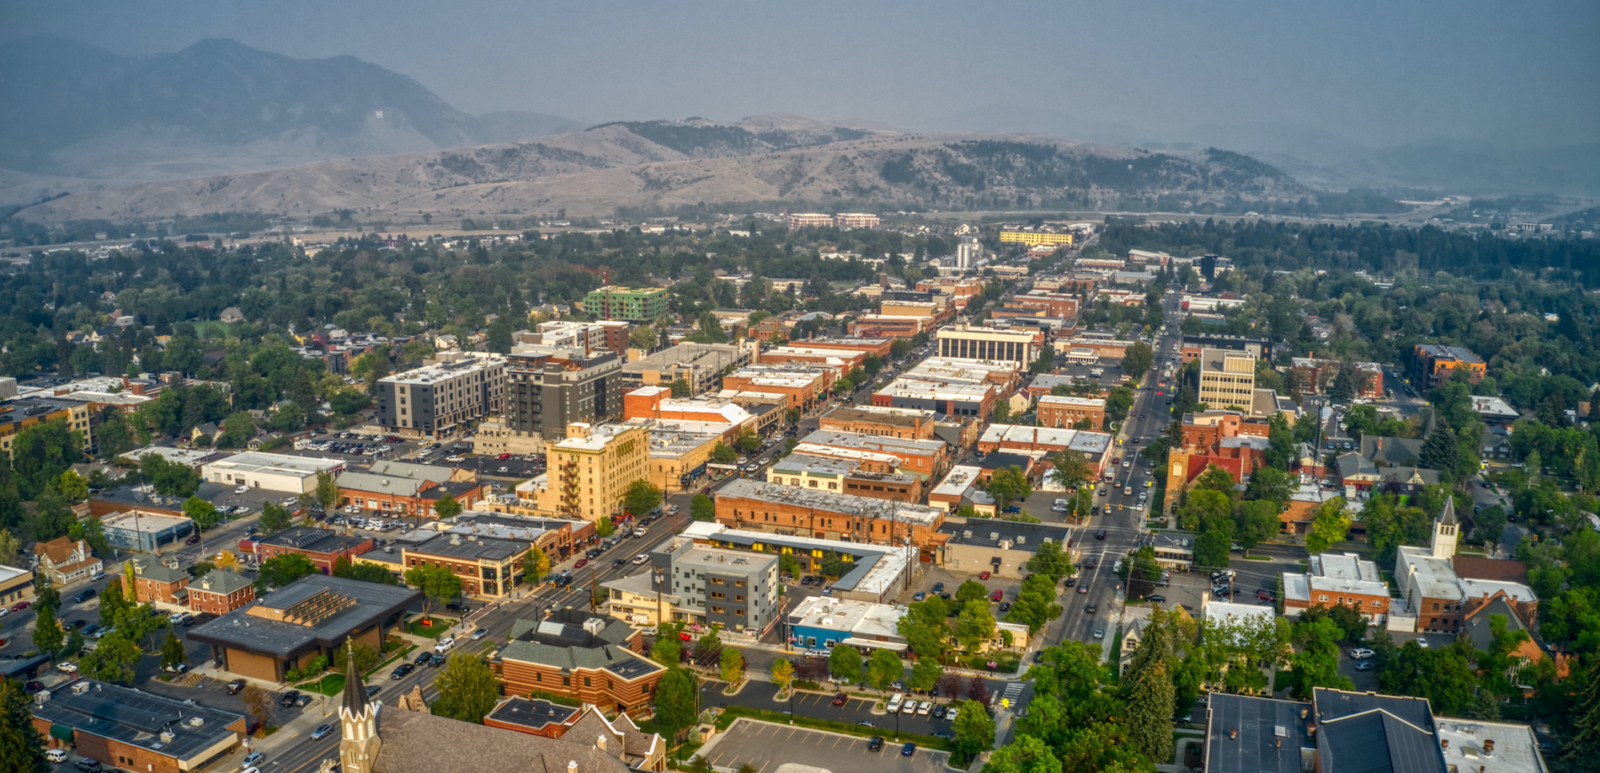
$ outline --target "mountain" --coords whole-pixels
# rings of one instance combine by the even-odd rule
[[[320,59],[296,59],[254,49],[232,40],[204,39],[177,53],[131,58],[63,38],[33,38],[14,43],[0,53],[0,109],[8,118],[0,124],[0,167],[33,174],[120,180],[158,179],[295,164],[327,158],[415,152],[467,145],[510,141],[577,128],[575,121],[534,113],[495,113],[479,117],[458,111],[411,78],[349,56]]]
[[[301,219],[339,209],[363,210],[365,218],[413,218],[423,212],[442,219],[566,212],[570,215],[611,215],[618,207],[661,207],[758,202],[805,208],[823,202],[939,209],[1003,209],[1045,207],[1172,206],[1251,202],[1316,200],[1317,194],[1270,165],[1244,155],[1213,149],[1169,153],[1073,142],[1036,135],[914,135],[844,126],[791,116],[760,116],[731,124],[703,120],[623,122],[513,143],[418,153],[338,159],[274,170],[157,182],[79,192],[23,209],[17,216],[42,223],[73,219],[148,220],[218,211],[259,212]]]

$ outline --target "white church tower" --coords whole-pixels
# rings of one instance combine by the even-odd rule
[[[1433,534],[1430,541],[1431,554],[1433,558],[1442,559],[1451,559],[1455,554],[1457,545],[1459,524],[1454,511],[1453,496],[1448,495],[1439,520],[1435,522]]]
[[[352,645],[347,642],[347,671],[341,706],[338,710],[342,735],[339,747],[341,770],[345,773],[373,773],[372,767],[381,746],[377,728],[377,719],[381,703],[369,702],[356,668]]]

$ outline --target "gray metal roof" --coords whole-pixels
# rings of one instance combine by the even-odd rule
[[[239,735],[226,727],[242,719],[241,715],[111,684],[86,680],[75,683],[83,688],[55,690],[49,700],[32,706],[35,716],[48,722],[141,748],[151,753],[193,762],[205,761],[198,757],[225,739]],[[170,732],[170,739],[162,736],[163,731]]]
[[[1212,692],[1208,697],[1205,762],[1205,773],[1302,773],[1304,761],[1314,753],[1316,742],[1307,732],[1308,719],[1301,719],[1302,709],[1309,715],[1310,704],[1274,699]]]
[[[414,590],[329,576],[314,575],[299,580],[268,596],[191,630],[188,635],[191,640],[281,658],[319,648],[327,649],[340,645],[352,632],[367,628],[422,599],[422,594]],[[330,590],[355,599],[355,605],[330,616],[313,626],[277,621],[249,614],[249,610],[259,605],[274,609],[285,609],[323,590]]]
[[[528,541],[503,539],[470,534],[449,533],[440,535],[416,545],[405,546],[404,551],[409,553],[477,561],[503,562],[527,550],[532,543]]]
[[[1322,735],[1318,750],[1319,769],[1325,773],[1426,773],[1430,771],[1446,773],[1447,769],[1430,720],[1425,729],[1411,724],[1379,708],[1319,725],[1318,732]]]

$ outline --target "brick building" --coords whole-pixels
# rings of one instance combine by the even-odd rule
[[[827,391],[842,372],[835,368],[812,365],[785,365],[767,366],[758,365],[743,367],[721,378],[723,391],[770,393],[784,395],[784,407],[810,410],[825,396]]]
[[[843,457],[847,459],[851,452],[865,452],[892,456],[899,460],[898,471],[916,475],[925,480],[943,474],[948,465],[948,446],[941,441],[874,436],[820,430],[802,437],[795,449],[795,453],[807,453],[822,456],[842,456],[835,451],[844,451]],[[876,470],[888,473],[892,470]]]
[[[81,680],[52,691],[49,699],[31,703],[32,726],[52,749],[70,746],[76,754],[112,767],[155,773],[176,773],[196,770],[218,762],[241,747],[247,732],[246,717],[192,701],[181,701],[150,692],[91,680]]]
[[[638,716],[650,713],[656,685],[667,669],[643,656],[643,634],[621,621],[572,609],[559,610],[543,620],[514,620],[509,641],[489,664],[501,679],[506,695],[531,696],[537,692],[561,695],[617,713]]]
[[[259,561],[264,561],[281,555],[294,553],[306,556],[322,575],[331,574],[335,563],[341,557],[352,558],[373,549],[372,537],[347,536],[331,530],[309,527],[293,527],[265,538],[256,544],[256,553]]]
[[[1411,366],[1412,384],[1425,393],[1451,377],[1456,369],[1466,370],[1469,383],[1479,383],[1486,374],[1486,365],[1480,357],[1464,347],[1432,344],[1416,344],[1413,353]]]
[[[193,578],[187,571],[179,568],[177,560],[174,556],[161,563],[154,556],[138,556],[131,560],[135,596],[138,603],[152,603],[157,605],[189,607],[187,588]],[[129,579],[124,576],[124,583]]]
[[[452,531],[429,539],[422,543],[403,547],[401,564],[404,569],[424,565],[443,566],[462,580],[462,593],[493,599],[508,597],[521,582],[521,559],[534,543],[529,541],[483,536]]]
[[[1182,430],[1183,436],[1182,447],[1189,449],[1207,449],[1215,447],[1223,438],[1238,437],[1257,437],[1264,438],[1269,436],[1270,424],[1266,419],[1248,418],[1236,411],[1214,410],[1188,413],[1183,416]]]
[[[858,367],[863,367],[869,353],[863,350],[855,350],[813,348],[805,346],[803,341],[796,345],[776,347],[762,351],[758,357],[762,364],[798,363],[803,364],[814,364],[834,368],[842,368],[846,372]]]
[[[873,406],[860,406],[846,404],[832,410],[819,418],[819,429],[826,431],[909,439],[934,440],[936,422],[934,410],[926,410]]]
[[[880,338],[862,337],[840,338],[823,337],[808,339],[796,344],[812,349],[838,349],[854,351],[858,350],[877,355],[881,358],[888,359],[891,355],[893,340],[889,338]]]
[[[725,486],[716,497],[716,521],[730,528],[833,540],[845,539],[876,544],[903,544],[904,539],[921,548],[931,547],[939,541],[938,531],[945,514],[936,508],[852,495],[739,479]]]
[[[1039,426],[1055,428],[1073,428],[1077,423],[1086,419],[1090,422],[1089,428],[1102,428],[1104,424],[1106,403],[1104,399],[1052,395],[1039,398],[1037,405],[1037,418]]]
[[[255,587],[249,578],[232,571],[216,570],[207,573],[187,586],[187,591],[190,609],[197,613],[206,613],[221,616],[240,608],[255,600]]]
[[[337,476],[340,501],[359,505],[363,508],[385,514],[437,517],[436,505],[447,493],[466,510],[486,498],[486,493],[470,471],[465,476],[450,468],[399,462],[378,462],[368,472],[344,471]]]
[[[1296,388],[1300,393],[1309,395],[1324,394],[1345,365],[1338,360],[1307,358],[1292,358],[1291,372]],[[1353,362],[1349,364],[1356,369],[1360,376],[1356,383],[1356,395],[1369,399],[1382,399],[1384,392],[1383,370],[1380,364],[1372,362]]]
[[[1361,559],[1356,553],[1323,553],[1309,557],[1307,572],[1301,573],[1284,572],[1282,580],[1284,592],[1284,615],[1296,617],[1306,610],[1316,607],[1348,606],[1358,611],[1375,624],[1382,624],[1388,614],[1391,600],[1387,586],[1374,562]]]

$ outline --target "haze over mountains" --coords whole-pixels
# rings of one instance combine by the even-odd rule
[[[1435,187],[1456,193],[1523,191],[1585,193],[1600,186],[1600,145],[1514,153],[1482,143],[1426,143],[1391,150],[1363,148],[1296,127],[1198,127],[1190,137],[1145,138],[1144,150],[1115,146],[1147,136],[1125,127],[1097,125],[1050,112],[996,109],[951,120],[957,125],[1034,134],[917,135],[772,113],[729,124],[703,120],[618,122],[584,129],[577,121],[530,111],[466,115],[409,77],[351,57],[297,60],[221,39],[202,40],[176,53],[131,58],[62,38],[32,38],[0,51],[0,187],[0,204],[29,204],[66,193],[73,194],[23,211],[28,219],[137,219],[228,210],[307,215],[335,210],[460,213],[557,211],[602,214],[617,206],[840,199],[938,207],[1106,206],[1131,199],[1187,203],[1318,200],[1317,190],[1379,185]],[[1258,150],[1252,158],[1211,148]],[[1059,140],[1063,136],[1101,141],[1096,144]]]

